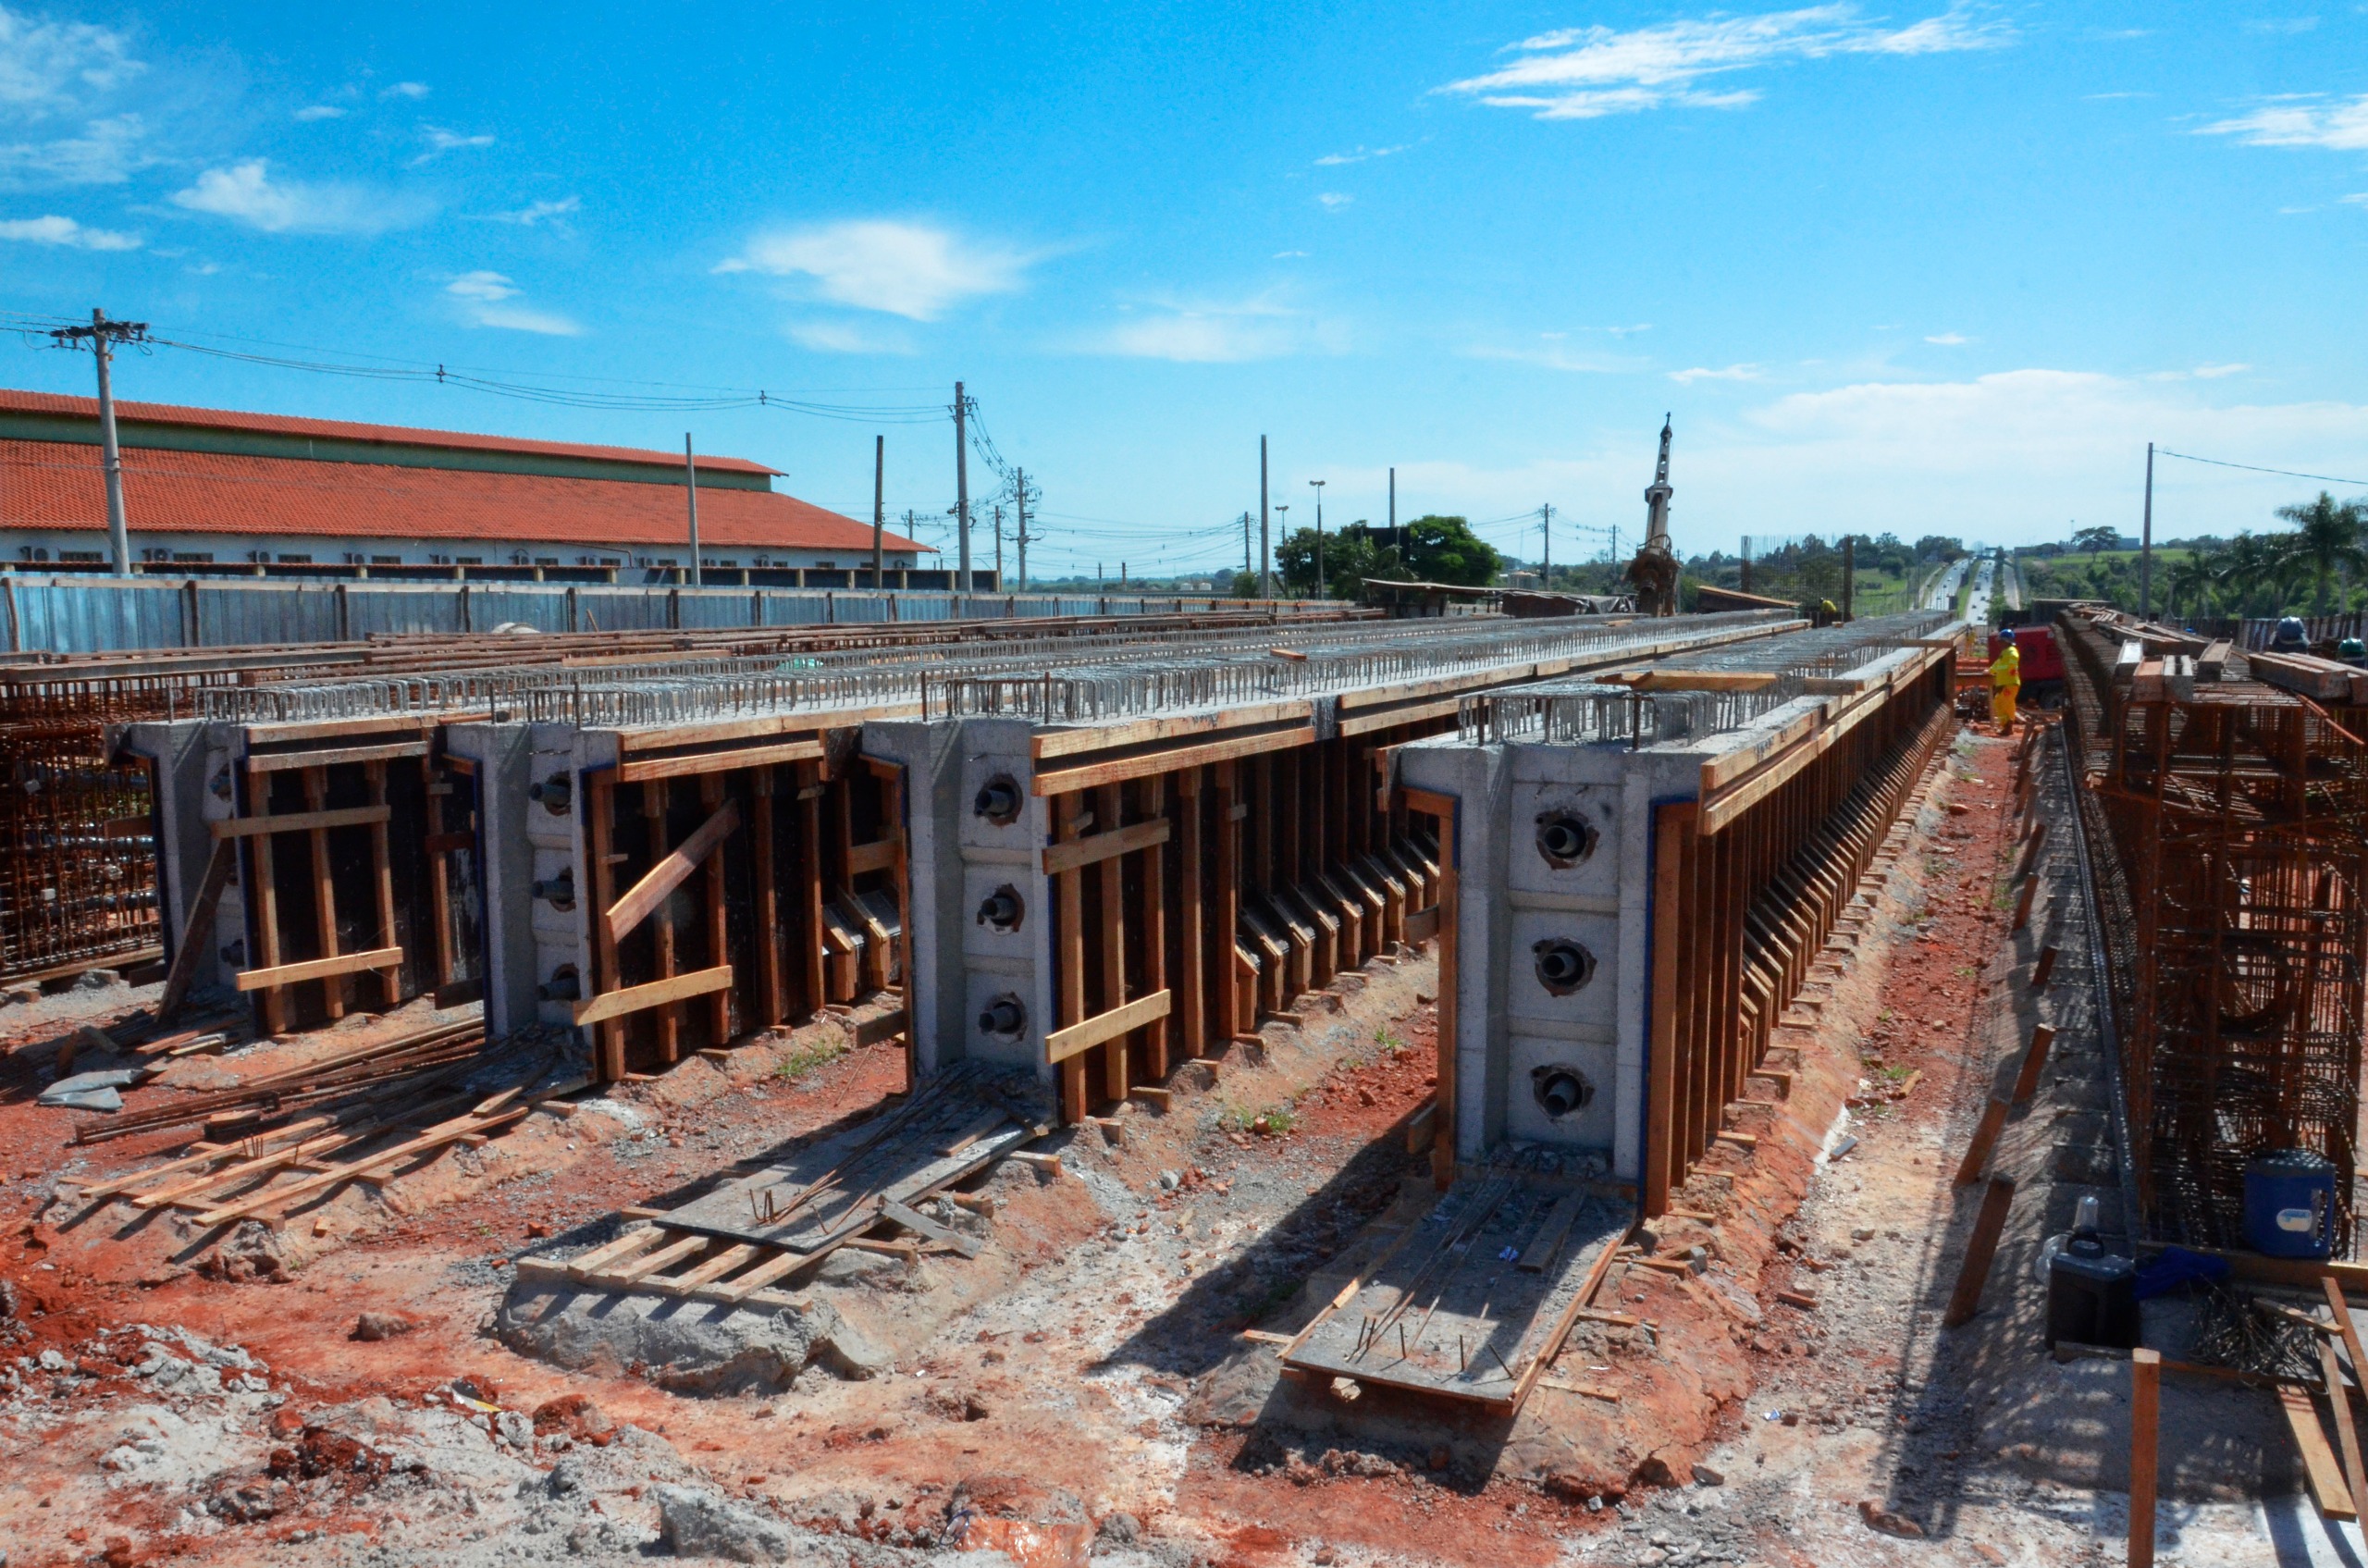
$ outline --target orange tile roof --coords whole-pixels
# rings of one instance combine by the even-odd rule
[[[128,448],[123,456],[127,518],[132,533],[257,534],[498,541],[619,549],[687,546],[686,507],[681,487],[639,482]],[[97,448],[73,443],[0,441],[0,526],[105,530],[106,509]],[[697,498],[702,548],[870,550],[870,525],[777,492],[702,488]],[[902,553],[933,549],[890,531],[882,547]]]
[[[553,442],[439,430],[118,401],[116,405],[118,422],[135,422],[468,451],[576,457],[679,468],[683,461],[680,452],[597,445]],[[96,399],[0,388],[0,413],[65,415],[97,420]],[[700,455],[699,468],[775,475],[780,471],[740,458]]]

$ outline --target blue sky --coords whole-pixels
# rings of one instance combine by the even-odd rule
[[[10,322],[108,308],[178,341],[322,364],[475,366],[510,382],[641,399],[743,389],[852,412],[574,406],[408,380],[314,374],[167,348],[123,362],[122,396],[668,448],[682,439],[777,465],[795,494],[868,514],[874,433],[887,432],[889,504],[940,519],[953,500],[950,383],[967,380],[998,450],[1044,490],[1037,572],[1236,564],[1263,432],[1294,525],[1325,478],[1326,522],[1381,516],[1393,463],[1402,513],[1462,512],[1503,547],[1536,555],[1535,508],[1555,505],[1558,560],[1634,543],[1661,414],[1675,414],[1675,531],[1687,550],[1843,526],[2023,543],[2100,521],[2137,529],[2145,442],[2237,463],[2368,479],[2368,6],[1849,5],[1776,10],[1557,4],[756,6],[16,6],[0,10],[0,306]],[[2312,484],[2166,459],[2157,471],[2157,527],[2168,535],[2262,525]],[[89,363],[6,338],[5,385],[85,391]]]

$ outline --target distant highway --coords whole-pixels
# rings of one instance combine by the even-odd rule
[[[1990,617],[1992,590],[1996,574],[1996,563],[1993,558],[1983,558],[1976,567],[1964,618],[1977,626],[1987,625]]]
[[[1947,566],[1928,590],[1920,608],[1945,610],[1953,607],[1959,590],[1972,563],[1970,558],[1961,558]]]

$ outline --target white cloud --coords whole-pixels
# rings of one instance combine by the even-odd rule
[[[1351,194],[1334,191],[1326,191],[1318,194],[1317,201],[1328,210],[1337,211],[1346,207],[1353,203],[1354,198]]]
[[[350,111],[342,107],[327,105],[313,105],[298,109],[292,117],[299,122],[313,122],[345,117]]]
[[[71,218],[53,214],[28,219],[0,220],[0,241],[30,242],[97,251],[128,251],[140,248],[142,241],[138,236],[86,227]]]
[[[475,326],[555,336],[581,336],[585,329],[570,317],[509,303],[522,292],[507,276],[488,270],[475,270],[459,275],[446,285],[445,293],[462,302],[462,314]]]
[[[1927,343],[1942,346],[1963,346],[1971,340],[1965,336],[1956,332],[1951,331],[1939,334],[1926,336],[1924,340]]]
[[[2317,28],[2320,19],[2314,15],[2282,19],[2258,19],[2247,20],[2244,24],[2247,31],[2262,33],[2297,35],[2313,31]]]
[[[718,265],[717,272],[752,271],[809,279],[817,295],[832,302],[926,321],[971,298],[1019,289],[1033,258],[992,243],[969,241],[944,228],[920,223],[864,218],[763,236],[752,241],[742,254]]]
[[[1326,154],[1314,160],[1314,167],[1325,167],[1350,165],[1368,160],[1389,156],[1407,150],[1411,143],[1394,146],[1369,149],[1360,145],[1350,153]]]
[[[423,199],[338,183],[276,181],[269,177],[266,159],[253,159],[224,168],[204,169],[191,187],[171,195],[172,203],[186,209],[234,220],[267,233],[374,234],[423,220],[432,209]]]
[[[2194,133],[2204,135],[2233,135],[2250,146],[2310,147],[2343,151],[2368,150],[2368,94],[2361,94],[2346,102],[2328,103],[2317,95],[2269,103],[2245,115],[2207,124]]]
[[[2015,36],[2003,22],[1978,19],[1961,6],[1902,28],[1862,19],[1853,5],[1838,4],[1753,16],[1711,15],[1622,31],[1599,25],[1536,35],[1510,47],[1520,58],[1495,71],[1447,84],[1437,91],[1474,96],[1493,106],[1528,108],[1544,119],[1585,119],[1665,107],[1742,108],[1758,100],[1756,89],[1704,90],[1705,79],[1778,62],[1847,55],[1916,56],[2004,46]]]
[[[2216,379],[2241,374],[2253,368],[2248,364],[2230,363],[2195,367],[2189,374],[2198,379]]]
[[[1081,345],[1088,352],[1197,364],[1239,363],[1279,358],[1305,351],[1338,352],[1345,337],[1338,327],[1319,322],[1267,295],[1235,302],[1156,302],[1134,319],[1123,322]]]
[[[1306,257],[1311,253],[1303,250],[1287,250],[1275,253],[1274,259],[1294,259]]]
[[[857,354],[879,353],[906,354],[914,352],[909,339],[900,332],[882,332],[856,323],[830,321],[803,321],[791,323],[785,329],[790,338],[802,346],[818,352]]]
[[[156,161],[146,149],[146,127],[139,114],[127,113],[89,120],[80,135],[0,146],[0,177],[9,183],[114,184],[124,182],[133,171]]]
[[[379,95],[382,100],[400,98],[417,101],[427,97],[432,90],[428,85],[418,81],[407,80],[395,83],[381,91]]]
[[[435,125],[426,125],[421,128],[421,137],[426,149],[409,162],[408,167],[415,167],[423,166],[446,153],[457,150],[480,148],[493,145],[496,138],[489,133],[463,134]]]
[[[1563,340],[1566,333],[1540,333],[1540,341],[1533,346],[1489,344],[1474,344],[1461,351],[1464,358],[1525,364],[1567,373],[1594,374],[1633,373],[1646,368],[1646,362],[1638,359],[1572,351]]]
[[[555,201],[536,201],[521,209],[487,215],[487,220],[531,228],[548,224],[555,228],[565,228],[562,219],[580,211],[580,199],[574,194]]]
[[[76,109],[90,93],[110,92],[147,68],[130,56],[129,41],[122,33],[100,25],[31,19],[0,6],[0,108],[15,117],[31,118]]]
[[[1696,367],[1669,373],[1669,379],[1683,385],[1690,385],[1702,380],[1750,381],[1761,378],[1762,369],[1758,364],[1736,364],[1721,368]]]

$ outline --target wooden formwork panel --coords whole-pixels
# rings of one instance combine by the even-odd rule
[[[1409,939],[1409,917],[1436,907],[1438,878],[1435,843],[1378,793],[1376,759],[1391,746],[1447,727],[1437,718],[1365,735],[1318,740],[1306,729],[1238,755],[1209,756],[1206,746],[1178,750],[1149,772],[1141,757],[1107,764],[1068,759],[1054,781],[1080,782],[1081,787],[1038,789],[1050,796],[1050,836],[1042,865],[1053,884],[1054,1027],[1066,1120],[1166,1079],[1175,1063],[1215,1052],[1298,998]]]
[[[596,972],[575,1009],[579,1021],[595,1027],[600,1077],[613,1080],[637,1065],[661,1066],[757,1031],[804,1019],[903,986],[908,955],[903,770],[857,757],[851,729],[824,737],[679,758],[647,758],[588,779],[586,833]]]
[[[1725,1126],[1727,1106],[1745,1095],[1746,1080],[1760,1068],[1772,1037],[1889,826],[1954,727],[1942,665],[1889,692],[1879,709],[1751,797],[1743,809],[1718,812],[1718,796],[1659,807],[1654,830],[1654,895],[1646,1143],[1642,1195],[1646,1218],[1661,1215]]]
[[[245,949],[236,988],[256,994],[261,1023],[270,1033],[331,1023],[354,1007],[389,1008],[431,993],[443,1006],[475,998],[481,992],[482,891],[477,872],[475,781],[421,741],[375,747],[256,752],[246,758],[236,792],[241,815],[213,823],[214,836],[240,858],[236,877],[245,891]],[[191,945],[213,942],[210,921],[183,934]]]

